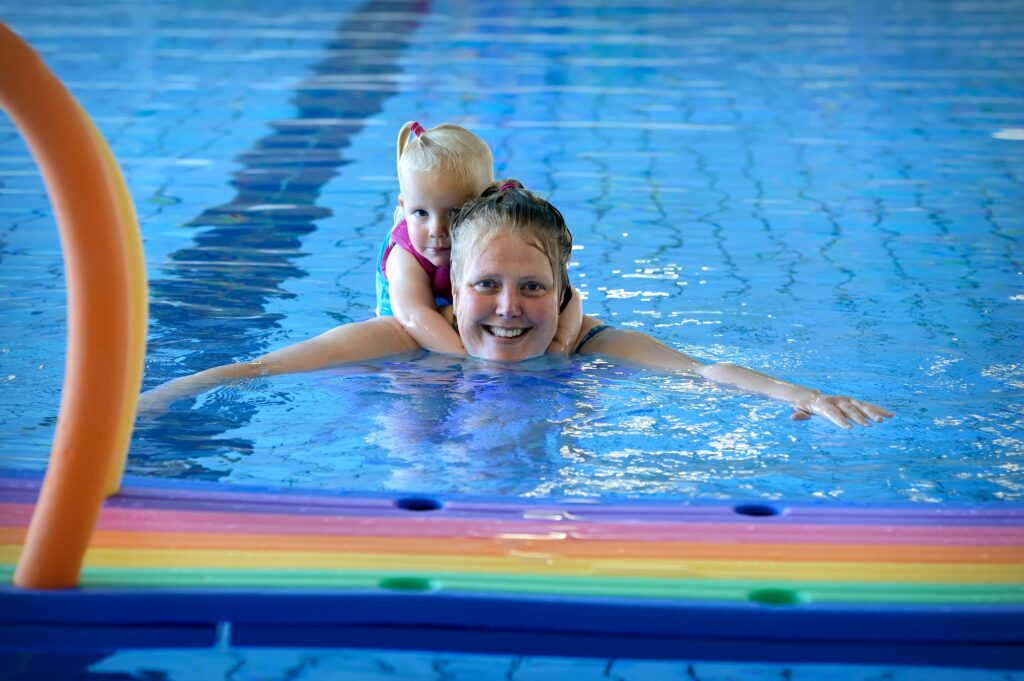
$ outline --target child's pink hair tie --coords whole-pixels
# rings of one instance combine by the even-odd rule
[[[499,191],[503,192],[509,189],[517,188],[517,184],[513,182],[506,182],[500,186]]]
[[[410,127],[411,132],[418,138],[424,133],[424,129],[418,122],[414,121]]]

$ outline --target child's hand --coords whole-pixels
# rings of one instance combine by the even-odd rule
[[[454,320],[455,318],[453,305],[448,305],[438,308],[438,312],[449,324],[454,326]]]
[[[877,405],[846,396],[838,396],[826,395],[816,392],[814,395],[793,405],[794,413],[790,416],[794,420],[808,420],[812,414],[817,414],[826,418],[842,428],[848,429],[852,427],[850,421],[862,426],[870,426],[869,420],[880,423],[886,418],[894,417],[892,413]]]
[[[546,351],[547,353],[562,354],[569,354],[573,349],[573,344],[579,335],[583,321],[582,306],[580,295],[576,289],[572,287],[572,296],[566,308],[560,313],[555,334]]]

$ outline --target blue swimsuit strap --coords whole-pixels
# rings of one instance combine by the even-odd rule
[[[593,338],[604,331],[613,327],[611,325],[601,324],[590,329],[583,337],[578,344],[572,354],[578,354],[587,343]]]

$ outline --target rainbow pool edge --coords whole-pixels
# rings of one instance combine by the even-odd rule
[[[42,591],[0,586],[0,648],[23,651],[63,651],[230,646],[354,647],[624,658],[906,664],[1012,669],[1024,667],[1024,508],[1017,505],[865,506],[764,503],[734,505],[716,502],[599,503],[576,500],[523,500],[339,494],[232,487],[207,483],[132,478],[104,505],[77,589]],[[38,474],[7,472],[0,479],[0,569],[8,586],[39,485]]]

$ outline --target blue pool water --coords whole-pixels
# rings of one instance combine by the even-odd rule
[[[499,175],[516,175],[564,210],[577,242],[572,271],[588,312],[623,327],[640,329],[699,359],[732,361],[809,385],[875,400],[899,414],[886,426],[846,433],[823,422],[791,423],[782,404],[594,359],[497,373],[485,365],[425,357],[223,388],[138,428],[129,473],[319,487],[525,495],[739,497],[927,502],[1020,500],[1024,371],[1019,351],[1024,303],[1020,258],[1024,141],[1021,3],[860,3],[591,3],[555,2],[523,12],[499,3],[308,3],[260,2],[243,10],[190,4],[70,6],[44,2],[27,7],[7,2],[2,15],[29,39],[97,121],[123,165],[140,214],[152,291],[152,321],[145,385],[260,353],[373,313],[372,259],[395,202],[393,137],[404,120],[461,121],[493,146]],[[4,327],[0,334],[0,463],[41,468],[52,433],[62,371],[64,300],[57,238],[38,174],[9,122],[0,129]]]
[[[0,2],[0,16],[32,43],[93,117],[123,166],[143,227],[152,302],[146,387],[216,364],[245,359],[373,313],[373,256],[396,203],[393,139],[403,121],[459,122],[478,132],[494,149],[498,176],[517,176],[563,209],[578,245],[571,270],[587,311],[624,328],[640,329],[697,358],[747,365],[803,384],[871,399],[898,413],[890,424],[845,433],[821,421],[790,422],[785,405],[599,359],[531,362],[511,370],[428,355],[224,387],[138,426],[128,473],[302,487],[540,496],[830,499],[839,501],[994,502],[1024,499],[1024,386],[1021,241],[1024,236],[1024,3],[1007,0],[948,2],[730,2],[553,0],[545,3],[377,2],[130,3]],[[40,178],[12,124],[0,116],[0,467],[43,468],[52,435],[62,375],[65,310],[59,244]],[[690,672],[678,664],[639,678],[791,678],[793,670],[758,667]],[[506,678],[550,678],[526,667]],[[854,678],[870,678],[877,670],[845,670]]]

